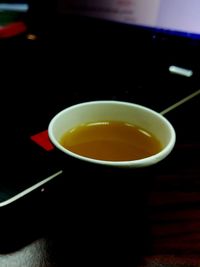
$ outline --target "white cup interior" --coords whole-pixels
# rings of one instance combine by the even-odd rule
[[[85,102],[67,108],[58,113],[50,122],[48,129],[49,138],[55,146],[63,152],[71,156],[94,163],[119,167],[129,167],[133,168],[144,167],[155,164],[166,157],[170,153],[174,146],[176,137],[174,128],[166,118],[154,110],[148,108],[137,104],[118,101],[94,101],[90,102]],[[88,158],[74,153],[63,147],[60,143],[61,136],[67,131],[83,123],[97,122],[100,121],[124,121],[142,128],[151,133],[159,140],[163,148],[160,152],[152,156],[143,159],[128,161],[107,161]]]

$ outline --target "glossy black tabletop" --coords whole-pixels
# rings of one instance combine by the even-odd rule
[[[198,124],[200,108],[199,74],[195,72],[190,78],[170,73],[168,62],[160,60],[163,51],[152,47],[136,44],[135,50],[130,50],[131,44],[113,47],[115,35],[105,40],[96,35],[91,37],[91,32],[77,34],[77,26],[72,30],[69,26],[59,24],[47,33],[37,34],[31,39],[28,32],[18,37],[1,41],[0,46],[3,52],[1,71],[1,108],[2,146],[1,203],[54,174],[59,173],[54,179],[39,185],[33,190],[14,200],[1,206],[0,266],[15,266],[26,267],[33,266],[54,267],[72,265],[111,265],[136,266],[179,265],[198,266],[200,262],[200,212],[200,176],[199,157],[200,149]],[[85,170],[82,166],[75,167],[54,149],[47,150],[33,141],[32,136],[46,132],[50,120],[57,112],[70,105],[86,101],[106,99],[120,100],[141,104],[160,112],[173,124],[177,137],[176,144],[171,154],[159,164],[140,173],[136,172],[111,176],[108,183],[95,168]],[[70,30],[63,33],[64,28]],[[139,61],[137,53],[141,54]],[[109,199],[109,203],[104,202]]]

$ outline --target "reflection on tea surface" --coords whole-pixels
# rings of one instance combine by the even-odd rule
[[[60,141],[61,145],[67,149],[77,154],[87,157],[100,160],[111,161],[127,161],[140,159],[148,157],[157,153],[162,149],[160,142],[150,133],[143,129],[141,129],[134,125],[125,122],[117,121],[104,121],[100,122],[94,122],[80,125],[66,132],[62,137]]]

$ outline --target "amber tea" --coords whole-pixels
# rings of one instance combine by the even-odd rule
[[[61,145],[72,152],[80,155],[86,157],[99,160],[112,161],[128,161],[140,159],[148,157],[157,153],[162,149],[161,143],[149,132],[136,126],[129,123],[118,121],[104,121],[100,122],[94,122],[80,125],[66,132],[62,137],[60,141]]]

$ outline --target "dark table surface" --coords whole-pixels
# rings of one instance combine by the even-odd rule
[[[171,154],[162,162],[153,168],[145,170],[139,182],[140,174],[131,174],[132,179],[127,182],[128,191],[126,200],[128,204],[124,210],[119,208],[120,215],[124,215],[127,221],[124,225],[126,238],[131,243],[130,247],[117,243],[121,236],[120,228],[110,226],[111,237],[107,239],[105,234],[100,227],[104,222],[101,217],[104,213],[98,214],[99,205],[90,205],[96,198],[96,184],[91,183],[91,178],[98,177],[95,171],[83,173],[77,178],[76,170],[68,171],[69,163],[65,163],[64,173],[53,181],[9,205],[1,208],[0,266],[19,267],[53,267],[82,264],[87,265],[106,265],[107,258],[116,265],[116,259],[120,261],[120,251],[126,254],[123,266],[200,266],[200,178],[199,155],[200,151],[199,130],[200,94],[197,95],[165,114],[176,130],[177,138],[175,147]],[[2,100],[11,111],[11,117],[14,133],[30,136],[46,130],[51,117],[58,111],[69,105],[85,101],[103,99],[115,99],[143,104],[160,112],[199,90],[199,85],[197,76],[190,78],[169,74],[167,66],[156,60],[155,65],[147,71],[151,63],[144,64],[137,61],[131,70],[130,63],[134,56],[126,57],[128,52],[124,50],[123,55],[117,58],[114,51],[103,43],[104,57],[100,56],[94,39],[92,45],[83,41],[81,46],[69,38],[57,36],[56,41],[49,36],[44,38],[39,37],[31,39],[24,35],[22,37],[6,40],[0,43],[2,49],[4,49],[2,75],[2,86],[7,89],[2,91]],[[41,155],[40,148],[31,149],[20,141],[21,149],[17,145],[18,149],[7,165],[7,153],[2,165],[4,169],[12,171],[11,180],[16,178],[19,174],[19,170],[26,169],[27,179],[32,171],[27,163],[30,159],[35,163],[34,156]],[[52,150],[44,160],[45,166],[58,164],[58,169],[63,167],[63,159],[57,158]],[[120,203],[120,199],[115,192],[116,200],[112,204],[108,218]],[[76,180],[77,192],[70,185],[76,185],[71,180]],[[141,60],[149,60],[149,56],[144,54]],[[120,249],[112,250],[116,244],[120,244]],[[71,33],[70,37],[78,38]],[[127,188],[122,185],[123,191]]]

